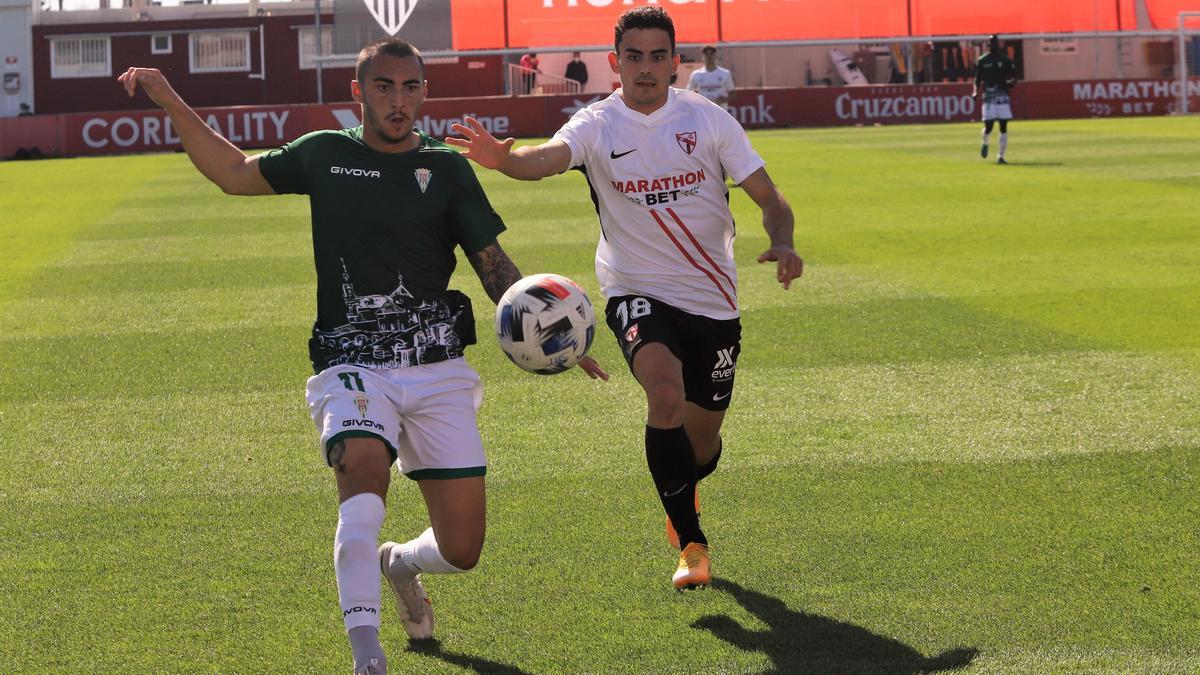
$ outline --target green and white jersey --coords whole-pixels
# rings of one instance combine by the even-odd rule
[[[335,365],[349,364],[373,368],[407,367],[461,357],[466,345],[475,343],[474,321],[468,297],[447,287],[456,265],[455,247],[471,255],[494,243],[505,225],[491,206],[466,158],[420,131],[420,146],[409,152],[397,154],[379,153],[364,144],[361,127],[336,131],[317,131],[260,156],[259,169],[276,193],[309,194],[317,284],[317,316],[310,341],[310,355],[315,373]]]
[[[1008,82],[1015,74],[1015,63],[1005,55],[988,52],[978,58],[975,82],[982,85],[985,96],[1002,94],[1006,96],[1008,92]]]

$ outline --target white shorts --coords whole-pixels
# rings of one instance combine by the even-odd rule
[[[384,441],[403,475],[413,480],[459,478],[486,474],[486,461],[475,417],[483,399],[480,377],[462,358],[410,367],[391,369],[372,369],[347,365],[331,367],[307,379],[306,398],[314,422],[320,433],[320,446],[325,462],[329,465],[328,450],[338,440],[349,437],[373,437]]]
[[[1011,120],[1013,117],[1011,109],[1011,99],[1009,95],[1005,93],[988,91],[985,95],[982,110],[982,121],[986,122],[994,120]]]

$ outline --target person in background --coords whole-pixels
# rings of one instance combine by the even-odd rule
[[[523,94],[532,94],[536,84],[536,77],[540,61],[535,53],[530,52],[523,55],[520,60],[519,65],[523,69],[521,75],[523,84],[522,91]]]
[[[717,65],[717,48],[712,45],[706,45],[702,50],[705,64],[704,68],[693,71],[685,88],[699,93],[720,106],[726,106],[736,92],[734,82],[730,71]]]
[[[565,75],[566,78],[580,83],[581,89],[586,86],[588,79],[588,72],[586,64],[582,60],[580,51],[576,51],[572,53],[572,60],[567,64]]]
[[[19,104],[19,110],[18,115],[19,117],[26,116],[33,116],[34,114],[29,104],[23,102]]]

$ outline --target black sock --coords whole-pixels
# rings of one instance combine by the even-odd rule
[[[697,483],[713,473],[716,469],[722,453],[723,447],[723,440],[718,436],[718,449],[714,456],[706,463],[697,467]]]
[[[667,429],[660,429],[647,426],[645,439],[647,462],[659,497],[679,537],[681,549],[694,542],[707,545],[707,540],[700,529],[695,507],[696,465],[691,445],[683,426]]]

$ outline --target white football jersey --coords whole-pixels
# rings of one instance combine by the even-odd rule
[[[714,101],[719,97],[728,95],[735,87],[730,71],[718,65],[713,71],[709,71],[704,68],[700,68],[692,72],[687,85],[687,89],[698,92],[710,100]]]
[[[650,296],[687,312],[717,319],[737,318],[736,273],[733,254],[735,229],[728,203],[727,175],[737,184],[764,165],[737,120],[720,107],[692,91],[669,88],[667,104],[648,116],[629,109],[617,92],[579,111],[553,136],[570,147],[572,168],[582,167],[590,184],[602,231],[596,254],[596,274],[605,298],[633,294]]]

